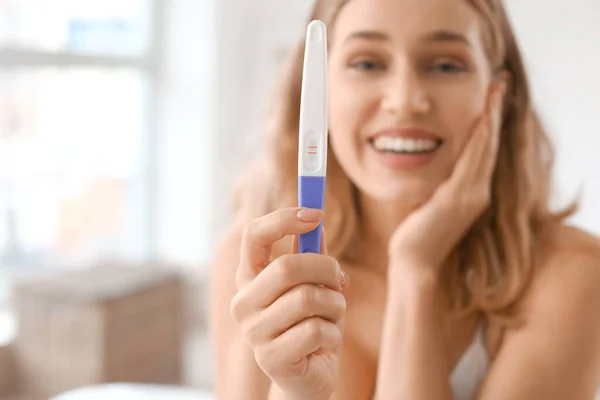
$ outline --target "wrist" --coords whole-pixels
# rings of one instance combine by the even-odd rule
[[[388,268],[388,280],[389,284],[394,285],[402,284],[407,286],[407,288],[421,288],[426,289],[439,285],[439,268],[435,265],[429,262],[411,258],[405,257],[401,258],[391,259]]]
[[[424,265],[419,265],[405,266],[401,267],[397,265],[388,269],[388,278],[387,282],[388,288],[388,301],[395,303],[396,306],[407,306],[411,308],[426,306],[439,299],[442,289],[440,282],[440,275],[435,268]]]

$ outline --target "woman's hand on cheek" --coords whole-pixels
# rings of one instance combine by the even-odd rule
[[[505,84],[497,84],[488,95],[486,110],[476,125],[475,129],[455,166],[451,176],[437,188],[429,201],[409,215],[396,230],[389,243],[388,251],[391,269],[400,268],[414,268],[415,272],[424,271],[433,271],[436,275],[439,268],[468,230],[490,203],[492,178],[496,163],[501,128],[502,108],[502,101],[505,89]]]

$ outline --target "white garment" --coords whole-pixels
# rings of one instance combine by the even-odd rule
[[[479,388],[487,374],[490,362],[486,349],[483,330],[480,324],[476,331],[473,342],[467,350],[463,354],[459,362],[456,366],[451,375],[450,381],[453,394],[454,400],[474,400]],[[600,387],[597,392],[595,400],[600,400]]]
[[[485,345],[483,331],[480,324],[476,330],[473,342],[463,354],[461,358],[451,374],[450,381],[454,400],[470,400],[474,399],[478,389],[486,375],[489,365],[489,359]]]

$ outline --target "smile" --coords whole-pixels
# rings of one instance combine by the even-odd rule
[[[379,152],[402,154],[422,154],[431,153],[437,150],[442,145],[443,141],[439,139],[436,140],[420,138],[418,139],[401,137],[379,136],[370,141],[375,150]]]

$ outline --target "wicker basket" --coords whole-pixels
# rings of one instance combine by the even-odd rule
[[[184,335],[183,282],[179,275],[170,269],[144,265],[136,266],[118,266],[112,265],[73,272],[54,274],[15,284],[14,297],[19,327],[15,345],[15,356],[20,377],[20,390],[45,399],[66,390],[87,385],[111,382],[181,383],[182,346]]]

